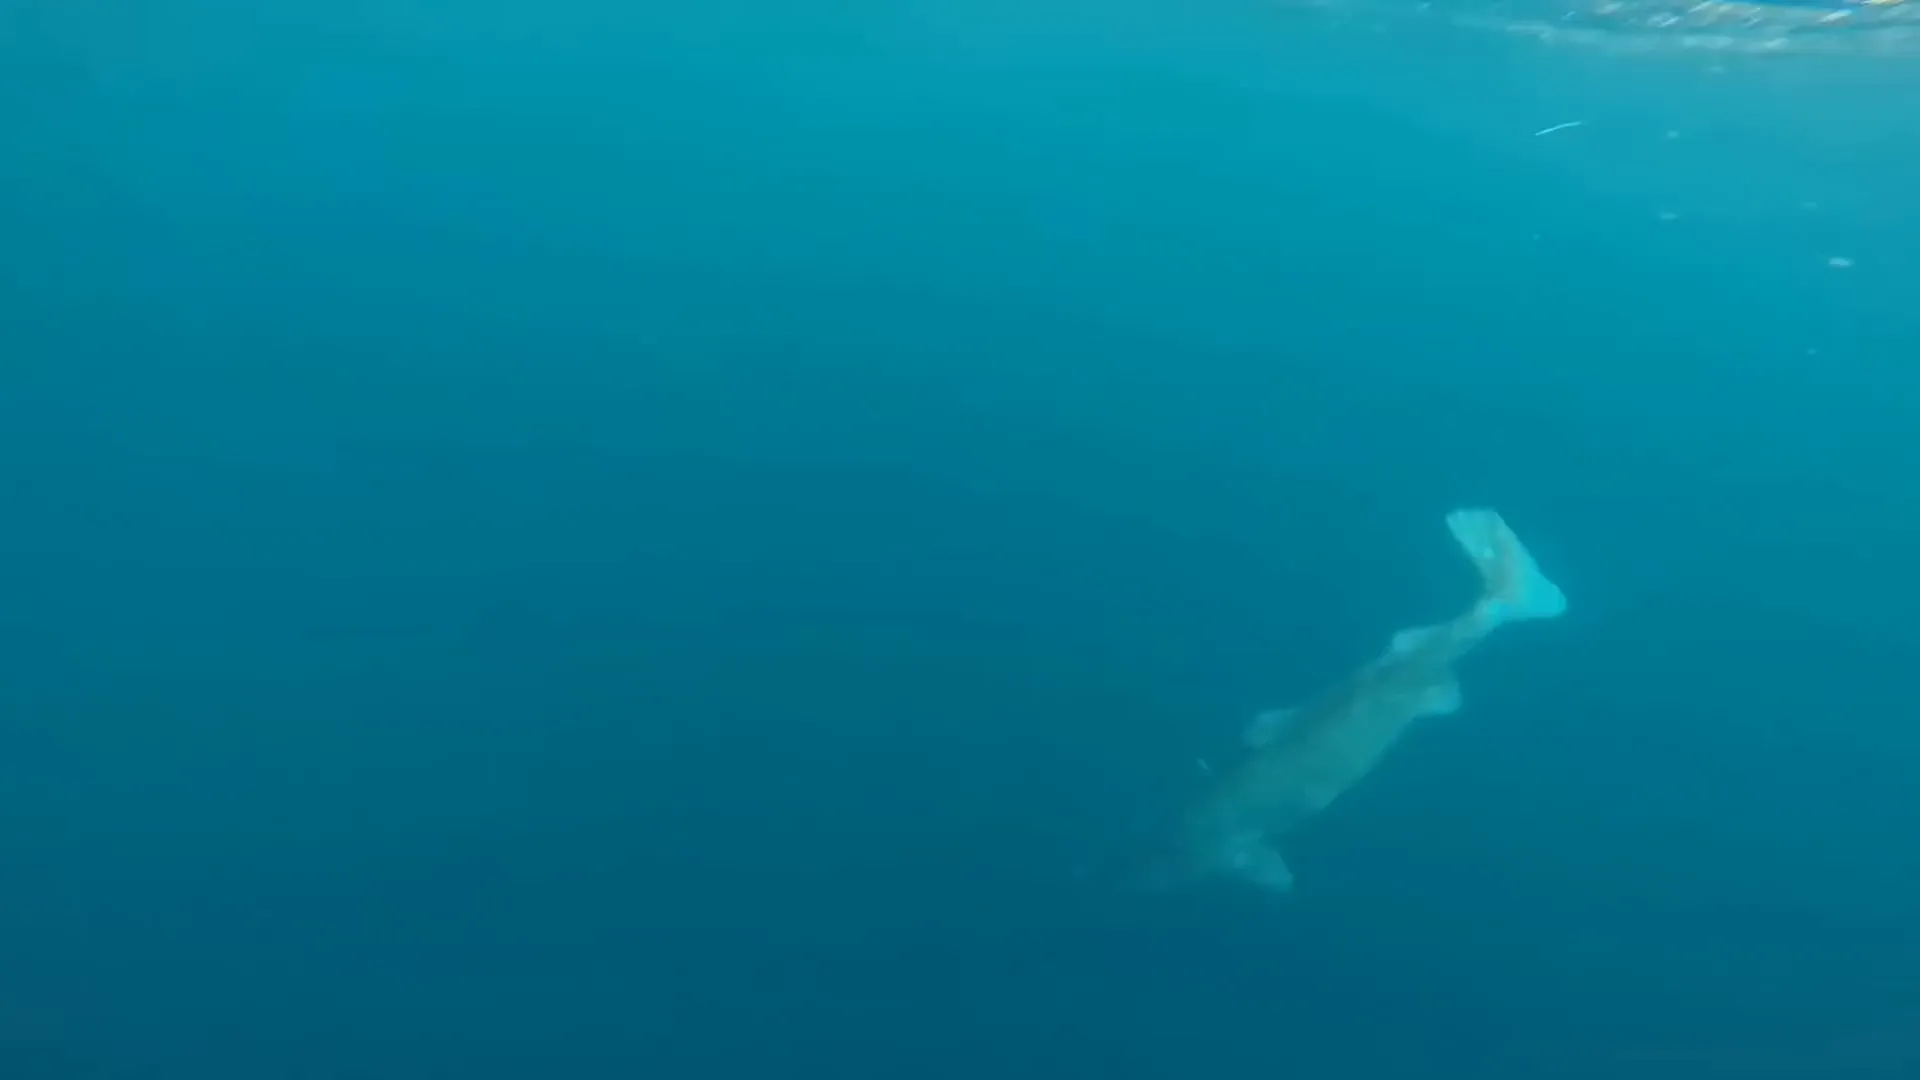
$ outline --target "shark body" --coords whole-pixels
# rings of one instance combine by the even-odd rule
[[[1256,715],[1244,734],[1247,753],[1236,765],[1218,774],[1205,792],[1187,808],[1132,875],[1135,885],[1171,888],[1211,876],[1228,875],[1280,893],[1292,889],[1293,873],[1271,841],[1318,814],[1367,776],[1416,720],[1458,711],[1462,699],[1453,666],[1494,630],[1509,622],[1557,617],[1566,610],[1565,596],[1543,573],[1498,513],[1487,509],[1465,509],[1447,515],[1449,530],[1481,574],[1483,593],[1471,608],[1449,622],[1399,631],[1382,654],[1303,705]]]

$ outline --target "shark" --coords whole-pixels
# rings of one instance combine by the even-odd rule
[[[1243,731],[1244,754],[1229,768],[1210,773],[1211,781],[1149,849],[1133,860],[1126,877],[1135,887],[1161,891],[1217,877],[1235,879],[1274,893],[1291,892],[1295,875],[1274,842],[1318,815],[1363,780],[1380,764],[1411,726],[1426,718],[1456,713],[1463,705],[1455,665],[1493,632],[1509,623],[1557,618],[1566,611],[1567,601],[1498,512],[1472,507],[1447,513],[1445,525],[1480,575],[1481,593],[1470,608],[1450,621],[1397,631],[1381,654],[1299,706],[1258,713]]]

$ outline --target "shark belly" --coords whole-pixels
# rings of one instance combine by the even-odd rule
[[[1225,873],[1249,879],[1269,889],[1282,892],[1291,887],[1291,873],[1269,841],[1294,830],[1312,819],[1370,774],[1407,729],[1437,698],[1428,690],[1412,694],[1388,693],[1348,703],[1337,714],[1307,719],[1288,736],[1263,747],[1228,774],[1190,810],[1181,833],[1182,860],[1190,873]]]
[[[1282,831],[1323,810],[1370,774],[1393,748],[1413,722],[1430,712],[1440,696],[1425,687],[1414,693],[1389,693],[1354,702],[1334,721],[1316,726],[1313,730],[1269,748],[1255,761],[1258,782],[1272,789],[1271,796],[1277,810],[1274,831]]]

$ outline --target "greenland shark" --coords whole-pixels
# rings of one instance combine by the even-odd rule
[[[1448,622],[1398,631],[1382,654],[1304,704],[1258,714],[1244,731],[1245,754],[1233,767],[1221,771],[1127,876],[1135,886],[1165,890],[1211,877],[1236,878],[1273,892],[1291,891],[1294,875],[1272,841],[1315,816],[1367,776],[1415,721],[1458,711],[1463,701],[1453,666],[1493,631],[1510,622],[1555,618],[1565,611],[1567,602],[1498,513],[1488,509],[1459,509],[1447,515],[1447,527],[1480,574],[1482,595],[1467,611]]]

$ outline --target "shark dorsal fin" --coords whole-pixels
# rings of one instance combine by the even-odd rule
[[[1248,748],[1257,749],[1274,741],[1292,722],[1298,712],[1297,708],[1284,708],[1264,711],[1254,716],[1243,731],[1243,741]]]

